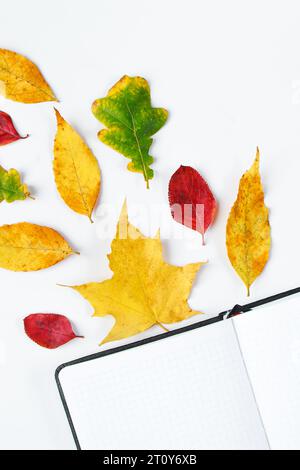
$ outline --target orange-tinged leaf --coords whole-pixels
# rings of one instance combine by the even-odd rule
[[[57,121],[57,131],[54,146],[54,157],[53,166],[56,184],[58,191],[65,202],[71,209],[80,214],[85,215],[91,220],[92,212],[97,200],[99,194],[101,177],[98,163],[94,155],[78,133],[67,123],[57,110],[55,110]]]
[[[156,324],[167,324],[179,321],[198,313],[190,308],[187,301],[196,275],[202,263],[194,263],[180,267],[170,265],[163,260],[162,245],[159,237],[149,238],[145,237],[139,230],[129,223],[126,204],[124,204],[117,228],[116,236],[111,245],[112,250],[110,255],[108,255],[110,268],[113,272],[113,278],[100,282],[94,282],[72,287],[94,306],[94,316],[104,316],[109,314],[115,317],[115,324],[103,343],[128,337],[136,334]]]
[[[271,241],[270,228],[268,216],[268,210],[264,203],[264,194],[259,171],[259,150],[257,149],[256,157],[252,166],[242,177],[240,181],[238,195],[236,200],[231,210],[227,223],[226,240],[228,256],[232,265],[246,286],[248,296],[250,291],[250,287],[255,280],[262,272],[268,260],[270,251]]]
[[[51,228],[25,222],[8,225],[4,225],[0,227],[0,267],[14,271],[34,271],[46,268],[55,264],[64,259],[74,252],[62,236],[58,232]]]
[[[57,100],[53,92],[36,65],[24,56],[15,52],[5,49],[0,49],[0,92],[7,98],[18,102],[27,103],[37,103],[49,101],[57,101]]]

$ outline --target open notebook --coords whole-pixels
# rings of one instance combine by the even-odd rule
[[[300,449],[300,296],[296,295],[258,308],[250,312],[203,327],[153,340],[127,349],[117,348],[92,356],[83,362],[74,361],[63,365],[57,370],[57,382],[77,445],[84,449],[157,449],[290,449]]]

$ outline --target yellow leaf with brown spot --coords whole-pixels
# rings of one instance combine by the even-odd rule
[[[269,256],[271,241],[269,220],[268,217],[268,210],[264,203],[264,194],[259,169],[259,149],[257,149],[256,157],[252,166],[242,177],[240,181],[238,195],[236,200],[231,210],[227,223],[226,240],[228,256],[232,265],[246,286],[248,296],[250,291],[250,287],[255,280],[262,272],[268,260]]]
[[[58,232],[51,228],[24,222],[10,225],[4,225],[0,227],[0,267],[14,271],[35,271],[49,267],[61,261],[74,252],[62,236]]]
[[[104,316],[110,314],[115,318],[115,324],[103,343],[128,337],[143,331],[156,324],[168,324],[182,320],[200,312],[193,311],[187,302],[194,279],[202,263],[189,264],[182,267],[169,265],[163,258],[162,245],[159,236],[152,238],[145,237],[139,230],[129,223],[126,204],[124,204],[118,224],[116,236],[112,242],[110,255],[108,255],[110,269],[113,271],[113,278],[100,282],[94,282],[72,287],[90,302],[94,309],[94,316]]]
[[[28,59],[22,55],[12,51],[4,49],[0,49],[0,92],[7,98],[18,102],[27,103],[37,103],[57,100],[53,92],[36,65]]]
[[[85,215],[91,220],[92,213],[99,194],[100,186],[100,171],[98,163],[94,155],[78,133],[67,123],[57,110],[55,110],[57,121],[57,131],[54,146],[54,157],[53,166],[56,184],[58,191],[65,202],[71,209],[80,214]]]

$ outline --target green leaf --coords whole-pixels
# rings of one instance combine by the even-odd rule
[[[27,198],[30,194],[26,185],[22,184],[21,180],[20,175],[17,170],[13,169],[7,170],[0,166],[0,203],[4,200],[9,203],[18,200],[23,200]]]
[[[99,131],[98,136],[100,140],[128,158],[132,160],[127,167],[130,171],[142,173],[146,182],[148,189],[149,185],[149,180],[153,178],[153,170],[149,167],[153,162],[153,157],[148,153],[153,140],[151,136],[155,134],[166,122],[168,115],[167,109],[159,108],[153,108],[151,105],[150,88],[146,80],[140,77],[132,77],[124,76],[111,88],[106,97],[95,101],[92,106],[92,111],[96,118],[108,128]]]

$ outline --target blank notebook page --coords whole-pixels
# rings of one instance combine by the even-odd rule
[[[262,417],[269,440],[272,449],[300,449],[300,299],[298,295],[285,300],[275,302],[238,317],[234,321],[240,344]]]
[[[59,376],[76,432],[82,449],[227,449],[268,449],[268,444],[231,319],[206,327],[197,329],[138,347],[63,368]]]

